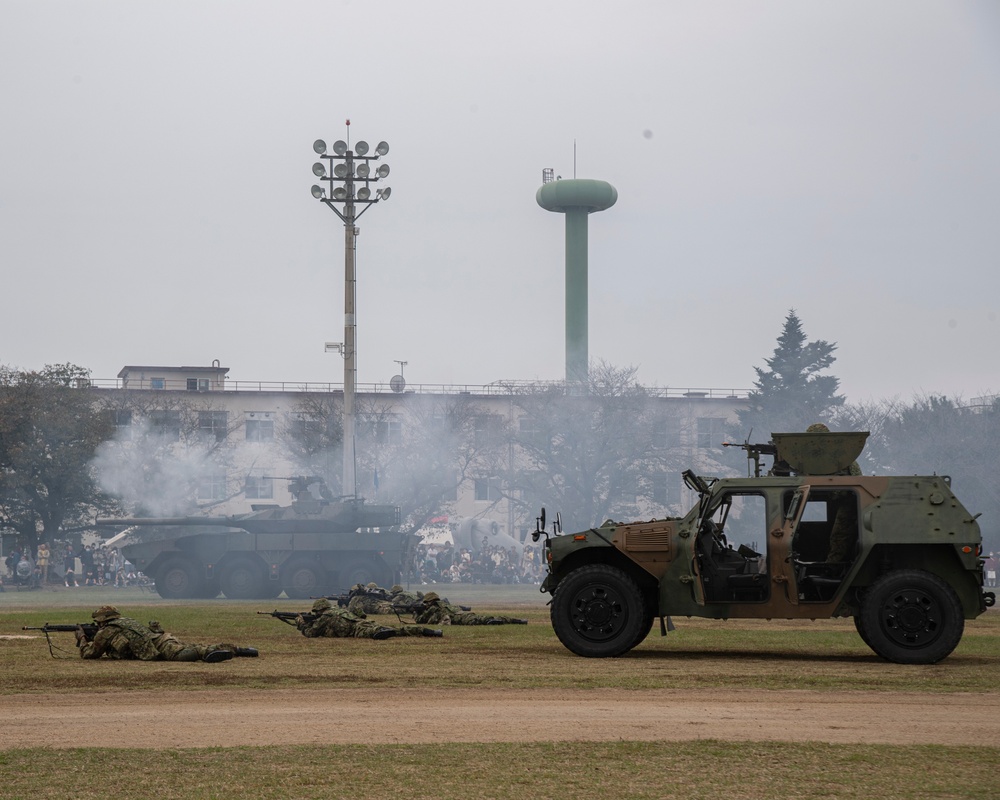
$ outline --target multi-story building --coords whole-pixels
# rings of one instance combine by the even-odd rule
[[[290,504],[287,477],[306,474],[321,474],[335,495],[359,495],[372,502],[397,503],[420,524],[430,520],[487,519],[521,541],[535,520],[526,503],[545,498],[544,472],[552,469],[551,431],[579,424],[585,433],[593,407],[588,398],[566,393],[560,386],[503,381],[483,386],[421,386],[359,385],[356,395],[357,435],[356,487],[340,487],[343,457],[340,440],[343,387],[338,384],[280,383],[229,380],[228,370],[217,361],[207,367],[124,366],[115,381],[92,381],[101,402],[114,417],[118,432],[115,445],[102,456],[101,467],[114,488],[148,515],[190,513],[193,504],[214,514],[243,513],[256,503]],[[682,468],[717,469],[721,445],[747,395],[733,390],[648,389],[634,410],[622,415],[622,437],[632,437],[630,447],[644,458],[643,469],[611,468],[600,489],[612,508],[644,515],[682,513],[693,501],[680,478]]]

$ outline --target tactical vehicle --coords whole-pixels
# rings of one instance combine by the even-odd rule
[[[228,598],[274,598],[284,591],[289,598],[301,599],[344,591],[356,583],[376,582],[383,586],[395,583],[415,537],[399,532],[400,512],[395,505],[367,505],[363,499],[333,499],[320,478],[298,477],[289,479],[294,500],[290,506],[257,503],[250,514],[210,517],[97,519],[97,527],[128,527],[107,543],[120,548],[124,556],[154,581],[157,592],[164,598],[214,598],[221,592]]]
[[[953,494],[948,476],[860,476],[855,465],[868,433],[773,434],[769,444],[742,444],[753,466],[749,478],[706,479],[687,469],[683,481],[700,499],[684,517],[625,523],[610,521],[579,533],[560,535],[558,524],[545,531],[544,509],[533,538],[544,536],[548,573],[540,590],[552,593],[551,619],[558,638],[574,653],[590,657],[617,657],[643,642],[657,616],[664,636],[670,616],[773,619],[852,617],[862,639],[879,656],[898,663],[933,664],[949,655],[961,639],[965,620],[975,618],[996,601],[992,592],[984,592],[980,525]],[[761,456],[773,456],[772,468],[761,476]]]

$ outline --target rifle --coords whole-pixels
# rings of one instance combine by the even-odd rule
[[[354,594],[350,593],[344,593],[346,594],[322,596],[310,596],[310,599],[325,599],[337,602],[338,607],[347,607]]]
[[[55,649],[51,640],[49,634],[53,632],[76,632],[80,629],[82,629],[85,640],[91,642],[99,629],[96,623],[66,624],[57,624],[45,623],[42,627],[22,626],[22,630],[39,630],[44,633],[48,646],[50,654],[53,658],[57,657],[54,651]],[[79,648],[79,641],[77,644]]]
[[[316,619],[316,615],[310,612],[292,612],[275,610],[270,612],[262,611],[257,611],[257,615],[268,615],[276,618],[290,625],[296,625],[298,617],[302,617],[305,622],[310,623]]]

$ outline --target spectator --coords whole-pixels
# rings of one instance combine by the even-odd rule
[[[76,577],[76,556],[73,550],[73,546],[68,543],[64,559],[64,582],[66,587],[80,587]]]
[[[47,584],[48,580],[48,572],[49,562],[51,555],[48,545],[44,541],[39,544],[36,553],[36,564],[40,571],[40,578],[42,585]]]

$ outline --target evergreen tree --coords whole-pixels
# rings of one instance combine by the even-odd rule
[[[836,344],[820,340],[808,342],[799,317],[792,308],[786,317],[782,332],[772,356],[766,360],[767,369],[754,367],[757,377],[754,390],[749,393],[747,409],[739,412],[740,438],[752,435],[753,441],[767,441],[772,432],[804,431],[810,424],[820,422],[829,423],[836,410],[845,403],[844,397],[837,394],[839,379],[833,376],[818,374],[830,367],[835,360]]]

